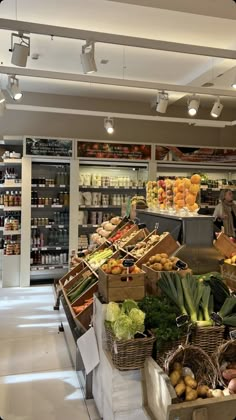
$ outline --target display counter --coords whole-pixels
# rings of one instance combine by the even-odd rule
[[[157,222],[159,225],[157,230],[161,233],[168,231],[174,238],[174,239],[187,246],[211,246],[213,241],[213,216],[195,214],[190,216],[183,216],[166,213],[162,213],[149,209],[146,210],[137,210],[137,215],[142,221],[146,223],[148,229],[153,230]]]
[[[182,245],[177,253],[178,257],[187,263],[192,269],[195,274],[200,274],[212,271],[219,271],[219,261],[222,257],[214,247],[213,244],[214,235],[213,222],[213,217],[206,215],[181,216],[176,214],[162,213],[148,209],[146,210],[137,210],[137,217],[143,222],[144,222],[149,230],[153,230],[158,223],[158,232],[161,233],[168,231],[173,237],[177,241]]]

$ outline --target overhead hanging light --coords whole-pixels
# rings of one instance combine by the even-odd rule
[[[188,112],[190,116],[195,116],[197,114],[200,103],[200,98],[198,96],[194,95],[192,95],[188,100]]]
[[[11,63],[17,66],[24,67],[26,67],[28,57],[30,54],[30,38],[20,33],[16,34],[17,33],[12,33],[11,36],[11,49],[8,51],[12,52],[12,54]],[[16,37],[18,42],[13,42]]]
[[[12,99],[13,99],[17,101],[21,99],[23,95],[19,87],[19,80],[15,77],[17,76],[8,76],[8,81],[7,90]]]
[[[168,93],[163,91],[164,92],[158,92],[157,96],[156,107],[156,111],[160,113],[166,113],[167,108],[168,106],[169,98]]]
[[[1,89],[0,90],[0,104],[4,102],[5,102],[5,97]]]
[[[82,52],[80,55],[82,65],[83,69],[83,72],[86,74],[97,72],[97,69],[94,55],[95,51],[95,49],[94,42],[85,42],[87,43],[83,46],[82,47]]]
[[[108,134],[113,134],[114,132],[114,122],[112,118],[107,117],[107,118],[104,119],[104,126]]]
[[[211,112],[212,113],[210,113],[213,118],[218,118],[220,115],[223,109],[223,104],[221,104],[219,96],[213,105]]]

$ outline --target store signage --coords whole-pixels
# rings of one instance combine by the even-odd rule
[[[26,145],[26,155],[34,156],[55,157],[55,158],[62,157],[72,157],[72,140],[49,139],[45,139],[28,137],[25,139]]]
[[[151,160],[151,145],[120,144],[120,143],[86,142],[78,141],[77,144],[77,154],[78,158],[89,158],[110,159],[114,159],[139,160]]]
[[[161,161],[186,162],[197,163],[206,162],[228,164],[232,163],[236,163],[236,149],[211,148],[185,147],[180,147],[172,146],[166,145],[168,146],[156,146],[156,160]]]

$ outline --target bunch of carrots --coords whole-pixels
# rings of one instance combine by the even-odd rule
[[[89,298],[91,299],[86,299],[83,305],[77,306],[73,306],[73,311],[74,309],[75,314],[79,314],[83,311],[90,305],[93,303],[93,297]]]

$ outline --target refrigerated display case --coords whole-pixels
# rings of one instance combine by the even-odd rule
[[[69,163],[33,162],[32,167],[31,198],[31,238],[30,271],[31,281],[36,281],[42,278],[54,279],[61,276],[68,268],[69,232],[69,206],[70,196],[69,192],[70,188],[70,167]]]

